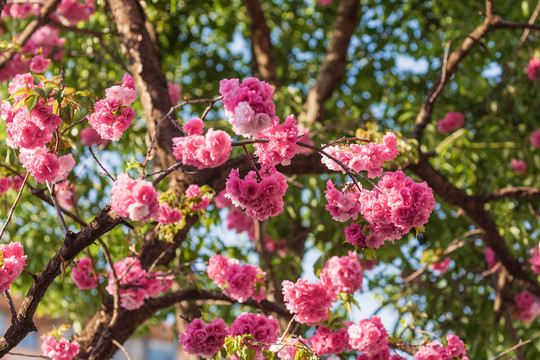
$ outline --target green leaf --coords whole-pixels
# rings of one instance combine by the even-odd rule
[[[32,111],[39,102],[39,98],[35,95],[31,95],[26,98],[26,105],[29,113],[33,112]]]
[[[375,249],[367,248],[363,250],[363,253],[367,261],[368,260],[375,260],[376,258],[376,251]]]

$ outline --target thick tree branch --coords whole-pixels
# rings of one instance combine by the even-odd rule
[[[276,66],[273,52],[273,48],[270,37],[270,31],[266,22],[263,11],[258,0],[244,0],[250,20],[250,26],[252,34],[252,45],[258,70],[263,80],[277,87],[279,86],[279,82],[276,70]]]
[[[444,201],[451,205],[459,206],[466,214],[477,226],[485,231],[483,238],[486,243],[495,253],[502,264],[516,284],[540,297],[540,285],[530,277],[528,273],[524,271],[519,261],[515,259],[499,232],[496,224],[491,217],[489,212],[484,207],[484,203],[471,196],[467,195],[464,191],[458,188],[453,184],[443,175],[432,167],[426,158],[422,157],[418,164],[409,166],[420,178],[426,181],[429,185]]]
[[[519,198],[530,199],[534,197],[540,197],[540,188],[527,187],[521,186],[523,187],[509,187],[500,189],[488,194],[476,196],[475,197],[478,201],[483,202],[487,202],[500,199],[509,198]]]
[[[327,49],[327,52],[315,85],[308,94],[306,102],[304,105],[304,112],[299,115],[299,122],[308,124],[323,120],[324,114],[324,106],[326,102],[337,88],[344,74],[345,68],[347,61],[347,52],[351,38],[357,28],[360,18],[359,12],[360,4],[360,0],[341,0],[338,9],[338,14],[333,32],[332,39]]]
[[[502,21],[501,21],[496,24],[496,29],[507,29],[516,30],[527,29],[531,30],[540,31],[540,24],[524,23],[514,22]]]
[[[108,232],[121,223],[121,217],[116,214],[107,206],[101,212],[90,224],[78,233],[71,233],[67,235],[64,241],[64,245],[46,265],[40,273],[25,297],[15,319],[7,330],[4,336],[0,340],[0,358],[7,353],[14,347],[31,331],[37,331],[33,321],[33,317],[38,306],[48,289],[55,279],[62,271],[64,264],[71,262],[82,250],[91,244],[98,238]]]
[[[45,4],[41,10],[39,15],[31,22],[28,25],[24,30],[17,38],[16,43],[17,47],[23,47],[30,38],[39,28],[47,23],[52,13],[55,11],[61,0],[51,0]],[[4,67],[11,58],[17,53],[17,49],[14,47],[1,54],[0,58],[0,69]]]

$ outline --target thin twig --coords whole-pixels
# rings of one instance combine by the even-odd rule
[[[28,274],[32,277],[34,281],[37,281],[38,279],[37,275],[26,269],[23,269],[23,273],[24,272]]]
[[[12,207],[11,208],[5,223],[4,224],[0,232],[0,239],[2,239],[2,237],[12,217],[16,207],[20,199],[29,175],[29,173],[28,172],[24,178],[23,182],[16,199]]]
[[[87,116],[84,117],[78,121],[68,127],[62,131],[61,135],[64,135],[67,131],[71,129],[85,120],[86,120]]]
[[[359,141],[361,142],[368,143],[370,142],[369,139],[364,139],[355,137],[349,138],[343,137],[339,139],[333,141],[328,144],[323,145],[321,148],[324,149],[330,146],[332,146],[338,143],[346,141],[346,142],[353,141]]]
[[[179,171],[183,173],[192,175],[196,174],[196,172],[190,171],[186,171],[180,168],[183,164],[182,162],[178,162],[167,169],[159,171],[146,175],[145,178],[148,177],[159,174],[157,178],[152,181],[153,185],[155,186],[158,184],[171,173],[175,171]]]
[[[12,355],[19,356],[35,358],[47,359],[51,359],[50,358],[46,356],[40,355],[27,354],[23,353],[9,352],[8,355]]]
[[[505,356],[509,353],[531,342],[531,339],[529,339],[525,341],[519,340],[519,343],[505,351],[496,356],[492,359],[490,360],[497,360]]]
[[[12,323],[16,320],[17,316],[17,311],[16,311],[13,299],[8,289],[7,288],[4,292],[4,294],[6,297],[7,298],[11,314],[11,323]]]
[[[256,166],[253,159],[247,150],[246,146],[244,144],[242,147],[251,164],[252,167],[255,171],[260,182],[262,179],[262,178],[257,167]]]
[[[103,241],[98,238],[97,240],[101,246],[104,253],[106,259],[108,263],[111,268],[111,270],[113,277],[113,302],[114,300],[113,314],[110,322],[108,327],[112,327],[116,321],[118,317],[118,313],[120,305],[120,295],[119,280],[109,251],[107,247]]]
[[[109,178],[113,180],[115,182],[116,180],[105,168],[99,161],[94,153],[91,148],[90,146],[89,148],[88,148],[90,152],[94,159],[101,168]]]
[[[48,188],[51,195],[51,198],[61,225],[65,233],[69,235],[70,231],[66,223],[59,205],[56,195],[55,184],[51,184],[51,183],[47,181],[46,184]]]
[[[131,360],[131,358],[128,352],[127,351],[117,340],[113,339],[112,338],[112,343],[118,347],[124,354],[126,356],[127,360]]]

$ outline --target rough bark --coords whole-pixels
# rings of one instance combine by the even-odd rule
[[[316,82],[308,94],[307,99],[304,105],[304,112],[299,115],[299,122],[310,124],[324,119],[324,107],[326,102],[337,88],[344,74],[347,61],[347,52],[351,37],[354,33],[359,23],[360,17],[359,12],[360,4],[360,0],[342,0],[339,5],[338,10],[338,14],[333,32],[332,39],[327,49],[326,55],[320,71],[317,77]]]
[[[252,34],[251,38],[253,51],[258,71],[260,74],[263,80],[277,87],[279,86],[279,82],[276,70],[276,66],[273,52],[273,48],[270,37],[270,32],[262,9],[258,1],[259,0],[244,0],[244,3],[247,9],[250,20],[250,26]]]

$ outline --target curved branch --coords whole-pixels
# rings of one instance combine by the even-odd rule
[[[15,42],[18,47],[24,46],[29,39],[39,28],[47,23],[52,13],[55,11],[61,0],[51,0],[44,5],[40,12],[33,21],[29,23],[21,34],[17,38]],[[0,57],[0,69],[2,69],[7,63],[17,52],[16,47],[12,47],[12,48],[4,52]]]
[[[337,88],[343,76],[347,62],[346,58],[350,40],[356,29],[359,23],[360,17],[359,12],[360,4],[360,0],[342,0],[339,5],[338,10],[338,14],[333,32],[332,39],[327,49],[327,53],[318,75],[316,83],[309,92],[304,107],[304,112],[299,115],[299,122],[308,124],[323,120],[324,112],[324,106],[326,102]]]
[[[279,82],[276,70],[276,66],[273,52],[273,48],[270,37],[270,31],[266,22],[263,11],[258,1],[259,0],[244,0],[250,20],[250,24],[252,35],[252,45],[258,70],[263,80],[264,80],[278,88]]]
[[[540,188],[537,188],[521,186],[522,187],[509,187],[496,190],[489,194],[481,195],[475,197],[478,201],[483,202],[487,202],[500,199],[509,198],[521,198],[530,199],[534,197],[540,197]]]
[[[518,285],[540,297],[540,285],[530,277],[530,276],[523,268],[520,262],[513,257],[505,241],[501,236],[499,232],[496,224],[491,217],[489,212],[484,208],[484,203],[471,196],[467,195],[464,191],[458,188],[453,184],[443,175],[432,167],[425,157],[421,157],[419,163],[408,167],[417,174],[421,179],[425,180],[434,191],[446,202],[451,205],[459,206],[466,214],[477,226],[485,231],[484,238],[485,242],[495,253],[513,281]]]
[[[121,217],[116,214],[108,206],[102,210],[100,214],[94,218],[90,224],[78,233],[71,233],[67,234],[62,247],[55,255],[45,266],[38,276],[24,299],[15,319],[7,330],[4,336],[0,340],[0,358],[7,353],[14,347],[31,331],[37,331],[33,321],[33,317],[40,303],[49,287],[57,276],[61,274],[65,264],[70,262],[85,248],[91,244],[101,236],[108,232],[121,223]]]

